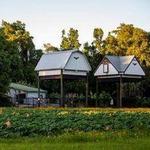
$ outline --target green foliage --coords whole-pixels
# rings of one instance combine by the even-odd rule
[[[14,82],[18,82],[23,81],[27,83],[29,83],[33,85],[36,84],[36,74],[34,70],[35,67],[38,61],[42,54],[42,51],[40,54],[39,50],[35,50],[35,47],[33,42],[33,38],[27,30],[25,24],[20,21],[18,21],[11,23],[4,21],[2,21],[2,25],[0,28],[0,29],[3,34],[3,38],[8,42],[4,44],[5,48],[5,54],[7,54],[10,62],[9,68],[11,73],[10,72],[10,76],[11,77],[7,78]]]
[[[55,47],[49,43],[47,43],[43,44],[43,45],[45,49],[46,54],[47,53],[53,51],[58,51],[58,49],[59,48]]]
[[[60,47],[62,50],[75,49],[80,49],[78,48],[82,45],[79,43],[78,36],[79,38],[78,30],[71,28],[70,28],[69,32],[66,37],[65,30],[62,31],[62,39]]]
[[[51,98],[60,98],[60,93],[50,93],[49,96]]]
[[[104,54],[121,55],[134,55],[137,57],[141,64],[148,66],[150,66],[150,40],[148,32],[145,31],[139,28],[135,27],[131,24],[120,24],[120,26],[115,30],[109,33],[108,37],[104,40],[104,48],[102,49]]]
[[[98,95],[97,100],[99,105],[104,106],[109,106],[110,104],[111,99],[112,99],[109,93],[108,93],[104,91],[103,91]]]
[[[136,104],[137,106],[142,107],[150,107],[150,98],[142,97],[144,98],[138,98]]]
[[[113,131],[128,130],[135,131],[133,130],[139,131],[137,130],[145,131],[150,129],[150,125],[149,127],[150,121],[150,113],[148,112],[134,112],[133,113],[131,109],[131,112],[115,111],[105,111],[105,112],[93,110],[81,110],[83,109],[77,110],[73,110],[69,109],[59,110],[46,110],[19,109],[6,109],[2,111],[1,110],[0,119],[0,137],[33,136],[42,136],[40,135],[46,136],[59,134],[68,132],[72,132],[74,133],[79,131],[83,132],[98,131]]]
[[[17,21],[13,23],[9,23],[5,21],[3,21],[2,24],[2,28],[4,32],[4,34],[6,38],[8,41],[12,41],[16,43],[22,59],[23,63],[25,63],[29,61],[31,58],[32,60],[32,53],[35,48],[32,40],[33,38],[27,30],[26,32],[25,24],[20,21]]]
[[[95,39],[93,42],[94,45],[97,50],[101,53],[102,48],[103,44],[103,41],[102,40],[104,32],[103,31],[101,28],[95,28],[93,34],[93,36]]]
[[[7,50],[8,47],[6,46],[10,43],[6,41],[3,35],[3,31],[2,33],[0,29],[0,97],[4,95],[7,92],[10,81],[10,63],[9,56],[6,50]]]
[[[10,101],[10,97],[7,96],[3,94],[1,95],[0,93],[0,107],[8,107],[13,106],[12,102]]]

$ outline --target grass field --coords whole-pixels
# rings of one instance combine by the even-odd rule
[[[104,150],[149,150],[150,148],[150,136],[137,136],[123,135],[124,133],[113,133],[107,132],[105,133],[77,133],[73,135],[74,134],[65,134],[60,136],[54,137],[44,137],[28,138],[8,139],[0,139],[0,150],[47,150],[45,149],[54,150]]]

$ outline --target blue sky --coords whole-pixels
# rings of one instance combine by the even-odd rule
[[[150,32],[150,0],[0,0],[0,20],[5,20],[11,22],[18,20],[20,20],[26,24],[26,28],[34,37],[34,42],[37,48],[42,48],[43,43],[50,43],[55,46],[59,46],[61,41],[61,32],[63,28],[67,30],[71,27],[78,29],[80,37],[79,38],[81,44],[87,41],[92,42],[92,32],[95,27],[101,27],[104,31],[106,36],[108,32],[116,28],[121,23],[131,23],[138,27]]]

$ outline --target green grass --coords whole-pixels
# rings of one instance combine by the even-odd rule
[[[65,134],[53,137],[38,137],[32,138],[28,137],[15,139],[9,139],[11,138],[5,139],[0,139],[0,150],[47,150],[45,149],[52,150],[100,150],[98,149],[105,150],[149,150],[150,148],[150,136],[143,135],[145,134],[137,135],[136,133],[118,132],[114,133],[110,132],[92,132],[88,133],[83,133],[69,134]]]

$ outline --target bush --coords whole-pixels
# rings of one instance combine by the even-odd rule
[[[0,107],[8,107],[13,105],[11,101],[10,102],[10,97],[9,97],[6,95],[0,95]]]
[[[112,99],[109,93],[108,93],[104,91],[102,91],[97,98],[98,104],[101,106],[109,106],[110,104],[111,99]]]
[[[146,97],[141,98],[143,97],[128,97],[124,99],[123,100],[123,106],[126,107],[150,107],[150,98]]]
[[[142,97],[144,98],[138,98],[137,101],[137,106],[140,107],[150,107],[150,98]]]
[[[106,112],[97,111],[93,109],[94,110],[85,110],[83,111],[82,109],[76,110],[65,110],[67,109],[61,110],[54,110],[20,109],[7,109],[5,110],[0,112],[0,137],[33,136],[46,136],[60,134],[66,132],[72,132],[74,133],[79,131],[83,132],[92,131],[111,131],[130,130],[135,131],[139,130],[144,131],[150,130],[150,113],[146,112],[120,112],[122,111],[114,112],[110,111]]]
[[[60,98],[60,94],[58,93],[50,93],[49,96],[51,98]]]

